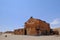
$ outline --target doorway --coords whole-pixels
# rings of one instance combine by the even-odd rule
[[[37,36],[41,35],[40,34],[39,29],[40,31],[39,27],[37,30],[36,28]]]
[[[25,33],[23,34],[27,35],[27,30],[25,28]]]

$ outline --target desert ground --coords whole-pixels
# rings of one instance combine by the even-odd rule
[[[60,40],[60,35],[50,35],[46,36],[48,35],[44,36],[34,36],[22,35],[17,35],[6,33],[2,33],[4,34],[0,34],[0,40]],[[59,32],[60,32],[60,28],[57,28]],[[6,37],[6,35],[7,35],[7,36]]]

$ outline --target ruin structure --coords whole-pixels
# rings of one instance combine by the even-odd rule
[[[21,35],[49,35],[50,33],[50,24],[42,20],[31,17],[25,22],[24,27],[23,29],[18,29],[14,30],[14,34]]]

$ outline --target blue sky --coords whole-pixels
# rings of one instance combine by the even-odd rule
[[[0,31],[7,31],[16,29],[24,27],[24,22],[25,22],[32,16],[35,18],[37,18],[45,21],[49,23],[50,23],[51,28],[60,27],[60,0],[0,0]]]

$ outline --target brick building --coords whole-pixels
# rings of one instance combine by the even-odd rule
[[[37,18],[30,17],[28,20],[28,21],[25,22],[24,27],[25,28],[21,29],[14,30],[14,34],[25,35],[45,35],[50,34],[50,24],[46,22],[39,19],[35,19]]]

